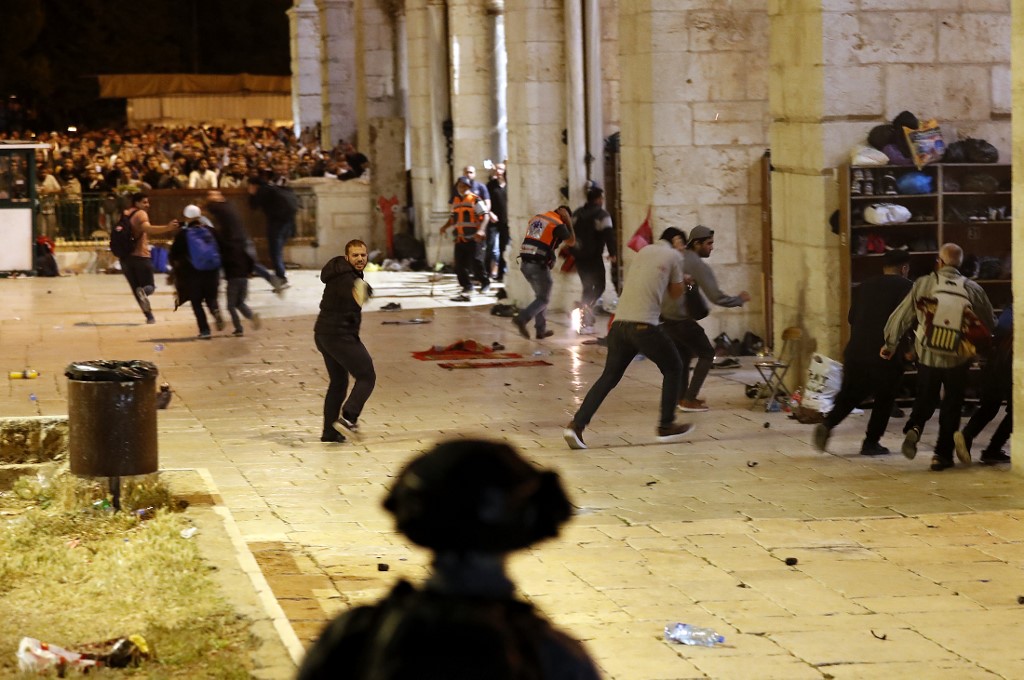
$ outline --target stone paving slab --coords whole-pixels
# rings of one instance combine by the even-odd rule
[[[688,443],[661,445],[653,438],[661,376],[650,361],[636,360],[585,433],[590,450],[569,451],[560,432],[603,366],[604,349],[582,344],[558,313],[549,322],[557,335],[545,341],[522,340],[508,319],[486,313],[494,297],[453,304],[447,280],[430,296],[423,274],[369,274],[373,287],[396,294],[369,302],[362,334],[375,362],[379,381],[362,420],[364,435],[358,443],[326,446],[318,441],[325,372],[310,333],[321,293],[315,272],[297,271],[281,299],[254,281],[250,303],[265,319],[262,330],[200,342],[190,310],[171,311],[170,292],[164,287],[153,297],[158,324],[146,326],[121,276],[2,280],[4,305],[0,312],[0,368],[40,370],[40,379],[8,382],[0,391],[3,415],[62,415],[67,409],[63,367],[73,359],[152,359],[175,391],[170,409],[159,414],[161,468],[205,468],[298,640],[309,643],[330,615],[381,596],[399,578],[421,581],[430,557],[397,534],[379,502],[404,462],[445,436],[505,437],[538,464],[559,470],[578,512],[561,537],[514,556],[509,564],[524,597],[538,604],[554,622],[582,639],[608,679],[627,680],[698,678],[1024,678],[1024,653],[1013,636],[1024,621],[1017,594],[1024,594],[1024,479],[1005,469],[971,466],[935,474],[926,470],[935,427],[926,432],[917,460],[857,456],[867,418],[854,415],[835,432],[825,456],[812,449],[811,428],[781,414],[751,409],[743,387],[759,379],[751,366],[711,373],[703,393],[713,410],[692,416],[698,428]],[[449,371],[411,357],[411,352],[467,338],[551,362],[552,366]],[[677,647],[660,638],[663,627],[674,620],[712,626],[727,636],[727,646],[712,649]],[[429,306],[438,309],[432,324],[402,326],[382,324]],[[899,423],[893,422],[884,443],[897,451]],[[374,312],[389,301],[401,302],[402,312]]]

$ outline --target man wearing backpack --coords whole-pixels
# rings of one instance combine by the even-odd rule
[[[913,410],[903,429],[905,436],[901,452],[910,460],[916,456],[918,443],[926,423],[939,407],[939,431],[930,470],[940,471],[953,467],[954,435],[959,429],[961,413],[970,365],[977,351],[969,329],[977,329],[990,337],[995,325],[992,306],[987,295],[979,284],[961,275],[958,269],[963,260],[963,249],[955,243],[946,243],[940,248],[934,273],[916,279],[910,292],[890,316],[884,329],[884,343],[879,354],[886,359],[892,359],[900,340],[916,320],[915,347],[918,358],[918,375]],[[970,463],[969,456],[960,462]]]
[[[298,201],[294,190],[289,187],[271,185],[262,177],[254,177],[249,180],[248,190],[250,195],[250,203],[253,208],[262,210],[266,218],[266,238],[272,266],[282,289],[288,286],[283,256],[283,250],[286,242],[295,232],[295,223],[298,210]]]
[[[111,232],[110,248],[114,255],[119,258],[122,270],[149,324],[156,323],[148,297],[155,290],[154,271],[148,237],[173,232],[179,228],[178,220],[173,220],[165,226],[152,225],[149,221],[148,210],[150,206],[149,196],[140,192],[132,195],[132,206],[122,212],[121,219]]]
[[[169,256],[173,269],[178,296],[178,304],[190,302],[196,318],[199,332],[198,339],[211,340],[211,333],[207,317],[203,307],[204,302],[214,317],[217,331],[223,330],[225,324],[219,308],[218,293],[220,270],[222,263],[219,248],[212,225],[202,214],[197,205],[187,205],[182,213],[187,221],[172,243]]]

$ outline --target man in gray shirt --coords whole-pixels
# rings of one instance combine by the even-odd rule
[[[682,362],[674,345],[660,327],[660,311],[665,294],[678,299],[684,292],[682,254],[671,245],[673,238],[682,236],[681,230],[669,227],[657,242],[640,250],[630,267],[628,278],[616,310],[616,315],[608,334],[608,352],[603,373],[591,387],[579,409],[565,428],[563,437],[571,449],[586,449],[582,433],[605,398],[619,382],[636,355],[641,353],[655,363],[663,375],[659,423],[656,431],[658,441],[665,443],[681,441],[695,428],[691,423],[675,423],[675,413],[682,371]]]
[[[672,245],[684,253],[684,265],[687,276],[693,279],[692,289],[685,295],[677,300],[667,298],[663,301],[661,313],[665,332],[675,344],[682,358],[683,366],[679,407],[683,412],[703,412],[709,410],[705,401],[697,398],[714,360],[715,351],[706,333],[694,317],[695,310],[687,308],[686,300],[692,295],[699,296],[706,295],[708,301],[723,307],[740,307],[752,298],[746,290],[735,296],[727,295],[719,287],[713,271],[705,261],[714,249],[714,231],[704,225],[698,225],[690,231],[689,239],[684,242],[685,237],[677,237]],[[698,360],[690,380],[689,364],[694,355]],[[707,303],[702,303],[701,307],[703,314],[707,315]]]

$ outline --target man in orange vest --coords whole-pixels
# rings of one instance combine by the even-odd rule
[[[490,281],[484,270],[484,241],[489,220],[489,209],[484,201],[470,191],[471,181],[468,177],[462,176],[457,180],[456,187],[458,196],[452,200],[450,217],[440,229],[440,233],[444,236],[448,229],[454,227],[455,242],[454,247],[454,266],[458,280],[462,288],[462,298],[468,302],[467,294],[473,291],[470,275],[470,269],[479,282],[481,293],[487,293],[490,287]]]
[[[551,273],[560,244],[564,241],[567,246],[574,246],[576,239],[572,226],[570,208],[563,205],[552,211],[536,215],[530,220],[520,252],[521,271],[535,292],[535,299],[512,320],[522,336],[529,339],[528,323],[531,319],[535,319],[536,339],[543,339],[553,335],[553,331],[547,329],[545,312],[549,303],[553,281]]]

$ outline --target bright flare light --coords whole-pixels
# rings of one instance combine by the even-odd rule
[[[571,328],[575,333],[579,334],[582,328],[582,310],[579,308],[574,308],[571,313],[571,320],[570,322]]]

